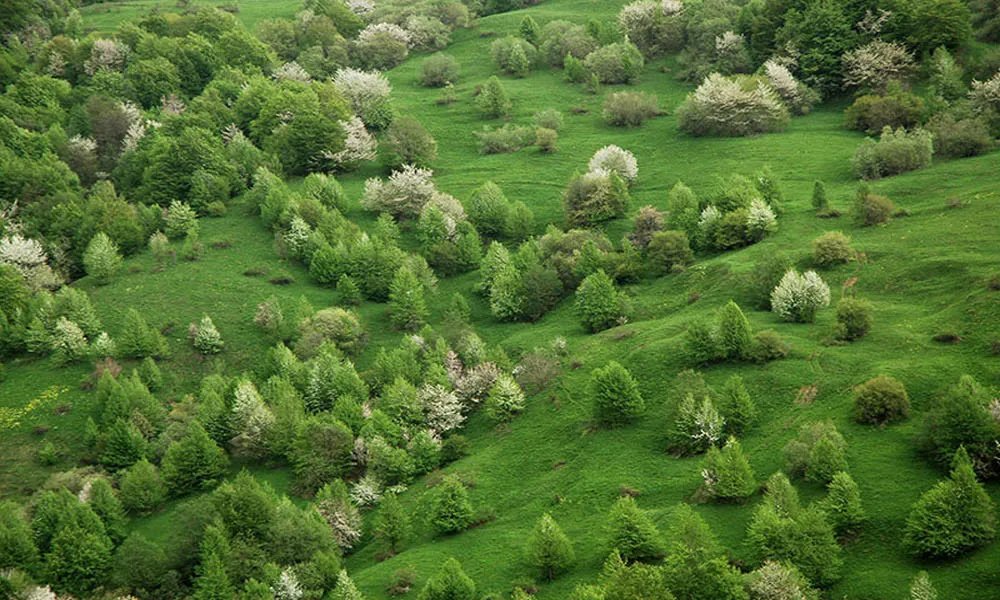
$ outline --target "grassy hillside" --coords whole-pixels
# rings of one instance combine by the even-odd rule
[[[79,8],[86,29],[100,31],[113,31],[121,22],[145,15],[151,10],[176,11],[179,3],[174,0],[125,0],[95,3]],[[301,3],[294,0],[241,0],[237,1],[217,0],[199,1],[197,4],[228,7],[235,6],[239,8],[235,14],[250,29],[260,20],[275,18],[292,18],[301,8]]]
[[[829,345],[835,315],[828,309],[811,326],[782,323],[769,312],[747,312],[754,327],[776,329],[795,348],[788,359],[763,365],[719,365],[704,371],[711,385],[741,374],[761,412],[759,424],[742,439],[758,477],[762,480],[783,466],[781,449],[803,423],[831,418],[848,441],[851,476],[858,482],[870,520],[862,536],[845,547],[845,578],[828,593],[831,598],[899,599],[917,570],[928,570],[943,599],[993,599],[1000,584],[1000,544],[950,562],[916,562],[899,547],[909,506],[943,474],[915,452],[914,440],[925,406],[966,372],[984,383],[1000,384],[1000,359],[990,351],[999,336],[1000,298],[984,282],[997,268],[1000,153],[959,161],[935,161],[934,167],[874,184],[907,213],[883,227],[857,228],[848,217],[817,220],[809,203],[814,180],[823,179],[833,206],[847,213],[856,187],[848,161],[863,137],[842,127],[844,105],[827,105],[793,121],[784,133],[743,139],[695,139],[679,133],[672,113],[630,130],[607,126],[599,116],[603,96],[615,90],[607,87],[597,97],[563,81],[562,72],[534,71],[527,79],[502,78],[514,102],[514,123],[529,124],[532,114],[547,107],[566,111],[557,154],[540,154],[533,147],[509,155],[479,156],[473,132],[488,124],[473,107],[473,88],[495,72],[489,56],[490,35],[514,30],[524,13],[540,22],[612,17],[621,0],[550,0],[525,11],[481,19],[478,28],[458,32],[448,51],[462,63],[462,78],[454,90],[460,101],[445,106],[434,104],[440,92],[416,85],[422,55],[389,72],[400,113],[416,115],[441,146],[434,176],[440,189],[464,200],[487,179],[533,208],[539,226],[563,223],[561,195],[569,177],[606,143],[632,150],[640,162],[630,215],[646,203],[664,209],[667,192],[677,181],[710,195],[720,177],[770,166],[785,186],[786,210],[777,233],[755,247],[699,259],[688,271],[627,287],[633,309],[631,323],[594,336],[585,333],[567,300],[536,324],[499,324],[473,290],[477,273],[442,281],[432,305],[434,325],[452,291],[463,291],[471,301],[476,332],[513,353],[549,344],[556,335],[569,340],[570,357],[558,382],[530,399],[527,411],[502,431],[491,427],[481,415],[471,418],[472,454],[447,468],[473,481],[472,500],[477,507],[492,507],[498,518],[478,528],[445,539],[417,536],[400,554],[380,563],[373,543],[363,546],[346,560],[348,571],[370,598],[385,598],[390,573],[403,565],[420,572],[421,585],[445,557],[456,556],[483,591],[504,592],[530,578],[521,551],[537,518],[551,512],[577,546],[577,568],[556,582],[540,586],[538,599],[564,599],[575,584],[595,579],[605,554],[603,526],[609,509],[624,484],[640,491],[639,502],[664,529],[676,504],[688,500],[700,483],[699,458],[673,459],[664,450],[673,375],[688,366],[682,355],[682,333],[692,319],[708,316],[731,298],[748,308],[740,285],[757,258],[781,251],[810,267],[810,241],[824,231],[842,229],[868,261],[820,272],[839,298],[839,283],[858,276],[857,293],[875,303],[875,326],[866,338],[846,346]],[[217,371],[252,372],[262,359],[268,339],[251,324],[256,304],[274,295],[289,303],[304,295],[317,308],[333,305],[334,291],[311,284],[302,266],[278,261],[270,234],[240,203],[225,218],[202,219],[202,239],[208,249],[200,262],[182,262],[160,271],[147,252],[128,261],[124,274],[110,285],[97,287],[85,278],[76,285],[90,291],[103,323],[112,335],[120,330],[126,309],[139,307],[156,326],[169,326],[173,358],[162,365],[170,391],[168,400],[195,389],[199,377]],[[87,366],[57,369],[40,360],[9,363],[0,407],[11,409],[20,423],[4,431],[0,422],[0,495],[17,497],[38,487],[51,472],[67,468],[82,447],[82,431],[92,394],[80,388]],[[586,381],[591,370],[615,358],[638,378],[649,409],[638,424],[613,431],[593,431]],[[860,426],[850,418],[851,387],[881,372],[904,381],[913,402],[913,417],[884,429]],[[696,504],[736,561],[747,556],[742,541],[756,498],[744,505]],[[690,90],[670,75],[671,60],[647,64],[638,90],[655,93],[669,114]],[[210,313],[227,343],[219,358],[204,359],[190,350],[186,324]],[[371,337],[358,369],[368,365],[379,345],[396,345],[400,333],[392,331],[383,305],[366,302],[359,309]],[[118,22],[146,11],[156,0],[90,6],[82,11],[87,27],[109,30]],[[249,24],[270,16],[291,17],[298,3],[241,0],[239,17]],[[379,173],[373,166],[340,178],[353,203],[348,216],[366,228],[374,220],[357,205],[364,179]],[[154,538],[167,535],[172,507],[132,525]],[[65,454],[59,465],[43,467],[36,462],[43,441],[53,441]],[[417,513],[427,482],[419,479],[402,498]],[[256,469],[282,492],[288,489],[288,471]],[[606,227],[612,240],[632,228],[630,219],[613,222]],[[822,496],[818,484],[796,483],[805,500]],[[269,276],[289,272],[296,282],[282,287],[268,283]],[[960,335],[961,343],[944,345],[931,339],[942,332]],[[795,402],[803,386],[817,386],[812,403]],[[33,411],[21,409],[53,389]],[[1000,502],[1000,484],[990,484],[989,493]],[[259,267],[268,274],[254,278],[243,272]]]

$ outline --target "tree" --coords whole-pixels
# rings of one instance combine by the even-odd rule
[[[855,418],[859,423],[880,425],[904,419],[908,415],[910,403],[908,395],[903,384],[894,378],[883,375],[879,375],[857,386],[854,391],[855,411]]]
[[[192,596],[192,600],[231,600],[234,596],[235,591],[226,570],[223,558],[218,552],[206,552],[203,548],[201,562],[198,568],[198,574],[194,581],[194,590]]]
[[[747,586],[752,600],[819,600],[819,593],[812,588],[807,580],[795,566],[767,560],[763,565],[749,574]]]
[[[99,232],[89,243],[83,257],[84,267],[88,275],[92,277],[100,284],[106,284],[110,282],[120,269],[122,265],[122,258],[115,243],[103,232]]]
[[[746,600],[743,578],[737,569],[729,564],[728,560],[723,556],[711,531],[703,519],[688,506],[681,504],[675,512],[668,536],[671,540],[671,548],[664,565],[664,582],[675,596],[692,600]]]
[[[505,117],[509,115],[512,109],[512,104],[503,85],[497,77],[493,76],[483,85],[476,99],[476,104],[485,115],[489,118],[496,118]]]
[[[395,494],[387,494],[382,500],[379,511],[375,521],[373,533],[378,538],[388,545],[390,553],[395,554],[399,546],[408,536],[410,527],[409,518]]]
[[[382,162],[388,169],[398,169],[407,164],[422,168],[428,168],[437,158],[438,143],[418,120],[410,116],[402,116],[393,120],[381,142],[382,156]]]
[[[104,532],[89,532],[73,524],[63,529],[52,538],[50,551],[45,556],[47,577],[53,582],[55,589],[76,595],[85,595],[104,582],[111,563],[112,542]]]
[[[120,498],[125,508],[131,512],[142,513],[153,510],[164,502],[166,495],[166,489],[154,464],[143,458],[125,470],[120,485]]]
[[[459,562],[453,558],[448,558],[443,564],[437,574],[430,579],[425,587],[418,596],[418,600],[476,600],[476,585],[464,572]]]
[[[60,365],[76,361],[84,357],[87,351],[87,340],[81,328],[75,323],[63,317],[59,317],[49,339],[49,345],[52,351],[55,363]]]
[[[572,544],[554,519],[548,514],[544,514],[537,522],[529,537],[526,552],[528,561],[530,565],[541,572],[548,580],[552,580],[560,573],[569,569],[575,560],[575,553]]]
[[[676,110],[680,129],[694,136],[745,136],[778,131],[784,128],[789,119],[788,109],[771,87],[763,84],[745,87],[737,79],[725,77],[718,73],[711,73],[699,86],[695,92],[691,93]]]
[[[754,473],[738,441],[731,436],[721,450],[714,446],[710,447],[702,466],[702,475],[707,493],[713,498],[725,501],[738,500],[746,498],[753,494],[757,486]]]
[[[354,448],[353,435],[348,427],[330,415],[318,415],[306,419],[299,424],[292,447],[290,459],[295,473],[297,487],[307,493],[315,491],[325,484],[346,474],[352,463],[351,453]]]
[[[129,535],[117,549],[113,557],[113,575],[112,579],[115,584],[127,587],[137,591],[155,588],[163,579],[168,563],[164,552],[158,545],[150,541],[140,533],[134,532]]]
[[[993,503],[982,485],[977,479],[970,458],[964,447],[959,447],[955,454],[949,478],[925,492],[913,507],[907,520],[903,544],[916,555],[937,558],[953,557],[990,542],[995,536],[996,520]]]
[[[210,439],[200,423],[194,421],[188,427],[188,431],[185,436],[168,447],[161,463],[163,480],[171,494],[177,496],[201,489],[207,489],[215,484],[224,474],[228,465],[228,458],[223,450]]]
[[[817,311],[829,305],[830,301],[830,291],[828,286],[815,271],[807,271],[803,274],[799,274],[795,269],[789,269],[771,293],[771,310],[787,321],[802,322],[812,322]]]
[[[537,46],[541,41],[541,29],[535,20],[529,15],[523,17],[519,24],[518,33],[521,38],[532,44]]]
[[[592,372],[590,381],[591,393],[594,400],[595,417],[600,424],[610,426],[628,423],[634,420],[645,411],[645,404],[636,381],[625,367],[614,361],[610,361],[605,367],[596,369]]]
[[[726,359],[737,360],[749,358],[753,339],[752,329],[745,315],[736,303],[731,300],[721,310],[718,315],[717,338],[720,349]]]
[[[818,211],[825,211],[829,209],[829,203],[827,197],[824,183],[818,179],[814,184],[812,196],[812,206]]]
[[[926,571],[920,571],[915,577],[912,582],[909,591],[910,595],[909,600],[938,600],[938,594],[931,581]]]
[[[437,489],[433,498],[430,517],[430,524],[437,533],[442,535],[457,533],[466,529],[472,524],[474,516],[472,507],[464,484],[455,475],[447,475]]]
[[[90,486],[88,504],[101,520],[110,539],[116,544],[121,542],[125,536],[127,520],[122,504],[114,492],[110,482],[105,478],[101,477],[94,480]]]
[[[341,570],[337,577],[336,584],[331,593],[331,600],[364,600],[364,597],[351,578],[347,574],[346,570]]]
[[[693,258],[693,254],[687,234],[683,231],[671,231],[659,231],[653,234],[647,247],[647,255],[652,266],[660,273],[668,273],[691,262]]]
[[[773,501],[767,501],[757,508],[748,527],[746,541],[755,564],[763,564],[765,560],[787,562],[797,567],[813,585],[826,586],[838,580],[843,562],[841,555],[842,551],[835,538],[833,529],[822,511],[816,507],[800,510],[794,515],[784,512]]]
[[[610,512],[606,528],[608,533],[610,551],[618,553],[625,562],[652,562],[665,556],[665,546],[657,529],[651,520],[638,506],[632,496],[625,496],[618,499]]]
[[[0,506],[0,569],[16,568],[31,569],[35,567],[38,559],[38,550],[34,542],[32,530],[24,517],[21,507],[11,501],[1,501]]]
[[[409,331],[416,331],[426,324],[429,314],[424,298],[422,285],[409,267],[403,265],[396,272],[390,288],[388,308],[391,322],[395,327]]]
[[[150,327],[140,313],[131,307],[126,313],[124,322],[121,332],[117,338],[118,349],[123,356],[133,358],[143,358],[148,356],[161,357],[167,353],[166,342],[160,332]]]
[[[856,533],[859,527],[867,518],[861,502],[860,492],[856,483],[846,471],[841,471],[835,475],[827,486],[827,497],[824,501],[824,508],[836,533],[841,536]]]
[[[222,351],[224,344],[221,337],[212,320],[208,315],[204,315],[198,325],[194,329],[193,345],[198,352],[205,355],[216,354]]]
[[[136,425],[130,421],[119,418],[106,430],[103,436],[104,448],[99,461],[109,469],[116,470],[129,467],[145,456],[148,446],[148,442]]]
[[[597,332],[619,325],[623,317],[623,302],[610,277],[602,269],[586,277],[576,291],[576,301],[575,308],[585,327],[591,332]]]
[[[720,398],[720,409],[725,418],[728,429],[732,434],[737,435],[747,430],[755,421],[757,413],[756,407],[740,376],[734,375],[726,380]]]
[[[484,405],[488,415],[497,422],[507,422],[511,420],[525,408],[525,397],[523,391],[514,378],[506,374],[500,374],[490,388]]]

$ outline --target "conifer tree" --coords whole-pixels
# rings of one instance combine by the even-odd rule
[[[144,457],[148,446],[147,440],[132,422],[118,418],[108,429],[103,437],[104,443],[104,450],[100,458],[101,463],[110,469],[116,470],[128,467]]]
[[[164,502],[166,495],[166,489],[155,465],[144,458],[134,464],[125,471],[120,484],[120,498],[125,508],[130,512],[139,513],[150,511]]]
[[[523,17],[519,24],[518,33],[521,38],[534,45],[538,45],[540,41],[541,31],[539,26],[535,20],[529,15]]]
[[[724,358],[730,360],[741,360],[749,358],[753,339],[752,329],[745,315],[738,305],[731,300],[723,307],[718,316],[717,341]]]
[[[161,463],[163,479],[172,495],[182,495],[195,490],[207,488],[217,482],[224,474],[228,464],[228,459],[224,451],[215,444],[208,436],[201,424],[196,421],[190,424],[186,436],[169,446]]]
[[[576,292],[576,310],[587,330],[591,332],[598,332],[613,327],[618,324],[623,315],[622,301],[611,279],[602,268],[585,277]]]
[[[346,570],[341,570],[338,576],[336,585],[330,594],[331,600],[364,600],[364,597],[351,578],[347,574]]]
[[[403,266],[397,270],[390,287],[388,308],[391,322],[395,327],[408,331],[416,331],[426,324],[429,313],[424,297],[422,285],[409,267]]]
[[[727,379],[720,395],[720,408],[725,420],[728,431],[735,435],[743,434],[755,420],[757,411],[755,405],[746,388],[742,378],[738,375],[734,375]]]
[[[607,527],[609,539],[609,549],[619,554],[624,561],[631,562],[637,561],[644,562],[652,561],[665,556],[665,546],[657,529],[651,520],[637,505],[634,499],[630,496],[624,496],[617,501],[610,513]]]
[[[193,345],[198,352],[205,355],[216,354],[222,351],[224,344],[220,334],[214,324],[212,320],[208,315],[204,315],[197,326],[193,340]]]
[[[80,596],[87,594],[105,581],[111,564],[112,542],[103,531],[89,531],[71,523],[64,527],[52,538],[51,547],[45,557],[47,578],[56,590]]]
[[[458,561],[453,558],[449,558],[443,564],[440,570],[428,582],[417,598],[421,600],[477,600],[476,587],[474,582],[466,575]]]
[[[569,569],[575,560],[573,545],[554,519],[548,514],[544,514],[537,522],[528,540],[527,551],[528,562],[549,580],[553,579],[559,574]]]
[[[476,102],[481,111],[489,118],[498,118],[508,116],[512,108],[512,104],[503,85],[496,76],[492,76],[482,87],[478,96]]]
[[[525,403],[524,393],[512,376],[505,374],[500,374],[496,379],[490,389],[486,399],[485,406],[488,415],[495,421],[503,423],[511,420],[524,409]]]
[[[638,384],[625,367],[614,361],[610,361],[605,367],[596,369],[592,372],[590,385],[595,404],[595,417],[600,424],[611,426],[631,422],[641,415],[645,408],[645,404],[638,388]]]
[[[164,356],[167,350],[165,341],[160,333],[148,325],[140,313],[131,307],[126,313],[123,328],[117,339],[117,346],[122,355],[131,358],[143,358],[148,356],[159,357]]]
[[[738,441],[731,436],[722,449],[712,445],[703,463],[702,474],[707,492],[715,499],[727,501],[743,499],[751,496],[757,487],[754,474],[745,455]]]
[[[0,569],[16,568],[29,569],[35,568],[38,558],[38,552],[31,529],[22,512],[21,507],[11,501],[0,501]]]
[[[824,183],[820,180],[815,181],[812,196],[812,206],[818,211],[823,211],[828,210],[829,206]]]
[[[434,530],[439,534],[450,534],[457,533],[466,529],[471,525],[474,517],[473,509],[464,484],[455,475],[448,475],[437,488],[432,506],[430,522]]]
[[[836,473],[827,487],[827,497],[824,501],[824,507],[832,526],[837,534],[842,536],[856,533],[861,525],[867,518],[861,502],[860,492],[857,485],[851,476],[846,471]]]
[[[127,523],[127,519],[123,506],[108,480],[103,477],[93,480],[90,486],[88,504],[104,524],[106,532],[114,544],[118,544],[125,538]]]
[[[339,302],[342,306],[356,306],[360,304],[361,300],[361,294],[360,289],[352,277],[345,273],[341,275],[337,281],[337,290]]]
[[[938,594],[929,577],[926,571],[920,571],[916,576],[912,582],[909,590],[910,596],[910,600],[938,600]]]
[[[194,583],[194,591],[192,595],[192,600],[232,600],[235,591],[229,578],[222,558],[215,552],[209,552],[203,554]]]
[[[409,518],[404,510],[395,494],[387,494],[382,500],[374,526],[374,535],[388,545],[390,553],[395,554],[400,544],[405,540],[409,533]]]

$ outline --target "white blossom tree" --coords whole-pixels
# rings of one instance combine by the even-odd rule
[[[437,384],[425,384],[419,391],[419,402],[425,414],[428,427],[436,433],[441,434],[459,428],[466,418],[462,413],[462,404],[454,393]]]
[[[220,334],[214,324],[212,320],[208,315],[204,315],[198,324],[193,326],[193,345],[198,352],[205,355],[216,354],[222,351],[224,344]]]
[[[365,182],[364,194],[361,200],[362,207],[367,210],[388,213],[397,218],[413,218],[419,216],[422,209],[434,196],[436,190],[431,178],[433,174],[431,170],[418,168],[412,165],[406,165],[400,170],[394,171],[387,180],[372,178]]]
[[[282,571],[277,582],[271,588],[271,592],[273,593],[275,600],[300,600],[304,593],[296,575],[290,567],[286,567]]]
[[[890,81],[904,81],[914,69],[914,59],[911,53],[901,44],[876,39],[868,44],[847,52],[842,58],[843,70],[843,83],[845,88],[857,88],[867,92],[884,93]]]
[[[606,171],[615,173],[629,184],[634,183],[638,176],[638,163],[634,154],[615,145],[607,145],[595,152],[588,165],[590,171]]]
[[[794,269],[789,269],[772,292],[771,297],[772,310],[785,320],[800,322],[812,322],[817,311],[829,305],[831,296],[829,287],[815,271],[807,271],[802,275]]]

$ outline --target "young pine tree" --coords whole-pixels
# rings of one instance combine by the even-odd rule
[[[726,421],[727,430],[734,435],[740,435],[751,426],[756,418],[756,407],[741,377],[736,374],[726,380],[720,395],[720,409]]]
[[[166,497],[166,489],[155,466],[144,458],[134,464],[125,471],[120,484],[120,499],[127,510],[134,513],[141,513],[150,511],[162,504]]]
[[[610,512],[607,527],[610,551],[617,552],[625,562],[645,562],[657,560],[665,555],[665,547],[659,532],[651,520],[637,505],[632,496],[626,496],[619,499]]]
[[[468,497],[468,493],[463,483],[454,474],[446,477],[438,487],[432,505],[430,524],[437,533],[443,535],[457,533],[466,529],[472,524],[474,516],[473,509]]]
[[[743,500],[753,494],[757,487],[754,473],[738,441],[731,437],[721,450],[714,445],[709,449],[703,464],[702,473],[706,490],[713,499],[725,501]]]
[[[208,315],[204,315],[199,323],[196,327],[193,343],[195,349],[200,353],[204,355],[216,354],[222,351],[224,344],[220,334],[214,324],[212,320]]]
[[[508,116],[512,108],[512,104],[508,95],[503,85],[496,76],[492,76],[482,87],[479,95],[476,99],[477,105],[484,114],[489,118],[495,119]]]
[[[177,496],[193,491],[210,487],[223,476],[228,465],[228,458],[223,450],[210,439],[202,426],[196,421],[189,425],[188,434],[168,447],[161,463],[163,479],[171,494]]]
[[[476,585],[464,572],[459,562],[453,558],[449,558],[442,565],[441,569],[428,582],[417,598],[417,600],[476,600]]]
[[[360,289],[352,277],[345,273],[340,276],[337,282],[337,291],[339,302],[342,306],[356,306],[360,304],[361,300],[361,294]]]
[[[829,209],[829,205],[824,184],[822,181],[815,181],[812,196],[812,206],[818,211],[825,211]]]
[[[529,564],[543,574],[550,581],[559,574],[569,569],[575,559],[573,545],[554,519],[548,514],[544,514],[537,522],[529,538],[526,552]]]
[[[636,381],[625,367],[614,361],[610,361],[605,367],[595,369],[592,373],[590,382],[591,392],[594,399],[595,418],[601,425],[610,426],[628,423],[635,420],[645,410],[645,404]]]
[[[410,268],[403,266],[397,270],[390,287],[388,308],[391,322],[395,327],[408,331],[416,331],[426,324],[429,314],[423,294],[423,287]]]
[[[827,487],[827,497],[824,501],[824,508],[836,534],[840,536],[850,535],[857,532],[866,519],[866,515],[861,502],[860,492],[856,483],[846,471],[836,473]]]
[[[731,301],[720,310],[718,321],[716,337],[719,348],[724,358],[730,360],[743,360],[750,357],[753,335],[752,329],[744,313],[735,302]]]

